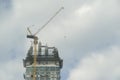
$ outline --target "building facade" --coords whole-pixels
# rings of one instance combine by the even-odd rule
[[[35,74],[36,80],[60,80],[60,71],[63,65],[63,61],[59,56],[59,54],[57,48],[53,47],[50,47],[41,45],[41,43],[39,43],[38,48],[37,54],[36,57],[37,55],[36,62],[37,62],[36,65],[36,76]],[[33,68],[34,68],[33,64],[34,60],[33,48],[31,45],[30,49],[29,49],[26,57],[23,61],[24,66],[26,69],[26,73],[25,71],[24,78],[26,80],[33,80]]]

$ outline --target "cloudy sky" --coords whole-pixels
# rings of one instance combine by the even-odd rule
[[[0,57],[0,79],[3,80],[24,80],[23,78],[23,74],[25,70],[23,67],[22,59],[25,58],[28,49],[30,44],[30,39],[29,41],[26,37],[27,32],[26,27],[30,26],[30,27],[33,33],[45,23],[62,5],[65,9],[58,14],[37,36],[39,36],[39,42],[40,40],[43,44],[47,44],[49,46],[55,46],[58,48],[60,56],[64,61],[64,63],[61,74],[61,80],[120,80],[120,0],[0,0],[0,52],[1,50]]]

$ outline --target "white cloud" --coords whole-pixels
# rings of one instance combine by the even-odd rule
[[[120,58],[119,59],[120,55],[120,47],[115,47],[115,46],[113,47],[108,49],[104,51],[98,52],[96,54],[96,52],[89,55],[83,58],[80,62],[75,68],[70,71],[70,74],[68,80],[119,80],[120,78],[120,62],[119,64]]]
[[[80,15],[80,16],[90,12],[92,12],[92,7],[87,5],[83,5],[80,9],[76,11],[76,14]]]

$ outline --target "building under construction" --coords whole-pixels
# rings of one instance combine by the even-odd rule
[[[58,51],[56,47],[50,47],[42,45],[40,41],[38,44],[38,37],[36,36],[51,20],[64,8],[62,7],[45,23],[47,24],[45,24],[39,29],[38,30],[35,34],[32,34],[32,33],[28,27],[27,29],[30,34],[31,35],[27,35],[27,38],[33,39],[34,45],[31,45],[30,49],[28,51],[27,55],[25,59],[23,59],[23,62],[24,66],[26,69],[24,76],[24,79],[27,80],[60,80],[60,71],[63,65],[63,61],[59,56],[59,55]]]
[[[34,72],[34,67],[36,67],[36,75],[35,73],[36,80],[60,80],[60,69],[61,69],[63,65],[63,61],[59,56],[57,48],[53,47],[50,47],[41,45],[41,43],[39,43],[38,47],[38,51],[36,57],[37,57],[36,60],[36,66],[33,65],[34,61],[33,47],[32,45],[28,51],[26,58],[23,60],[24,66],[26,69],[26,71],[24,75],[25,80],[33,80]]]

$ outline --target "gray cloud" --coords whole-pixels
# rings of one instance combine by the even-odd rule
[[[69,71],[73,68],[75,68],[76,64],[87,55],[88,55],[92,54],[90,53],[96,51],[98,52],[102,50],[106,50],[109,46],[118,45],[119,47],[119,40],[120,40],[119,36],[119,32],[120,28],[119,29],[120,13],[119,7],[120,2],[117,0],[67,0],[60,2],[62,1],[55,0],[51,1],[43,0],[13,0],[11,10],[12,11],[8,12],[7,18],[4,17],[4,21],[2,18],[1,21],[0,26],[2,26],[0,30],[1,42],[0,40],[1,55],[2,55],[0,64],[4,60],[5,64],[2,65],[6,65],[9,59],[11,62],[15,62],[15,60],[12,60],[12,58],[21,60],[22,63],[22,58],[25,57],[28,48],[30,43],[25,37],[26,37],[26,27],[31,25],[35,25],[34,27],[30,27],[32,31],[33,32],[44,24],[60,7],[62,5],[66,8],[46,26],[38,35],[40,39],[41,42],[45,44],[46,43],[51,46],[55,46],[59,49],[60,55],[64,60],[64,67],[62,71],[62,80],[66,80],[68,76]],[[23,72],[19,72],[18,76],[19,75],[24,73]],[[17,66],[19,62],[17,60],[16,64]],[[23,80],[23,77],[19,78]],[[13,76],[14,74],[10,75]],[[16,77],[13,78],[17,79]]]

